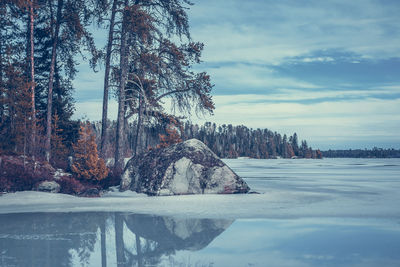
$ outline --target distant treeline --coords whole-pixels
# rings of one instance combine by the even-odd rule
[[[209,122],[202,126],[186,123],[184,127],[184,132],[185,138],[195,138],[200,140],[210,147],[219,157],[225,158],[248,157],[261,159],[282,157],[287,158],[297,157],[302,158],[322,158],[322,153],[318,150],[314,150],[308,146],[306,141],[304,140],[299,143],[297,134],[295,133],[291,136],[284,135],[267,129],[252,129],[242,125],[238,126],[226,125],[225,124],[218,126],[214,123]]]
[[[332,150],[324,151],[322,152],[324,156],[324,157],[331,158],[400,158],[400,150],[392,149],[386,149],[374,147],[373,149],[359,149],[337,150]]]
[[[227,158],[248,157],[261,159],[282,157],[283,158],[291,158],[295,157],[302,158],[322,158],[322,153],[318,150],[314,150],[310,147],[305,140],[299,142],[296,132],[291,136],[284,135],[267,129],[252,129],[242,125],[238,126],[226,125],[225,124],[218,126],[214,123],[208,122],[200,126],[189,122],[185,122],[179,128],[182,140],[194,138],[198,139],[205,143],[212,151],[222,158]],[[160,143],[160,135],[166,135],[168,126],[158,124],[144,126],[138,138],[138,146],[137,151],[142,152],[155,147]],[[127,129],[125,139],[125,155],[129,157],[135,149],[135,142],[137,134],[137,124],[134,122],[126,125]],[[114,152],[112,143],[115,141],[115,122],[111,122],[107,131],[109,132],[106,142],[107,148],[107,155],[111,158]],[[101,127],[101,123],[94,123],[97,136],[100,137]]]

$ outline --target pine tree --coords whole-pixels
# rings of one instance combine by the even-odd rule
[[[99,181],[107,177],[109,171],[105,164],[103,159],[99,158],[97,149],[97,145],[95,141],[95,137],[91,128],[90,122],[81,124],[79,132],[79,139],[76,144],[73,145],[74,151],[74,162],[71,168],[73,173],[77,175],[81,179],[92,181]]]

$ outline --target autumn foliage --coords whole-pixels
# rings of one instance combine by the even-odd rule
[[[164,148],[170,146],[170,145],[182,142],[182,140],[180,137],[180,135],[176,129],[172,128],[167,128],[166,130],[166,134],[159,134],[160,142],[160,144],[156,147],[159,148]]]
[[[177,126],[178,122],[175,119],[171,118],[170,119],[170,123],[167,127],[166,130],[166,134],[159,134],[160,143],[157,146],[157,148],[164,148],[170,146],[170,145],[182,142],[181,136],[177,128]],[[180,129],[181,131],[183,130],[181,129]]]
[[[79,178],[81,179],[93,181],[99,181],[107,177],[109,171],[105,164],[103,159],[99,158],[94,134],[89,123],[81,124],[79,132],[79,139],[76,144],[73,145],[74,151],[74,162],[71,168],[73,173]]]

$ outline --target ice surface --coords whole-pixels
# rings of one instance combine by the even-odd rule
[[[194,195],[159,197],[150,197],[132,192],[110,192],[100,198],[80,198],[67,195],[36,192],[21,192],[6,194],[0,197],[0,213],[41,212],[54,212],[111,211],[131,212],[135,213],[205,218],[291,218],[324,217],[384,218],[398,220],[400,216],[400,211],[398,207],[400,200],[400,159],[339,159],[307,160],[297,159],[293,160],[283,159],[274,160],[230,159],[224,161],[248,183],[252,190],[262,194],[232,195]]]

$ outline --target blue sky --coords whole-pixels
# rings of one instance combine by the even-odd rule
[[[215,116],[203,118],[192,117],[195,122],[212,121],[221,124],[225,123],[242,124],[255,128],[266,128],[286,134],[297,132],[301,139],[305,139],[315,148],[362,148],[375,146],[400,148],[400,1],[343,0],[329,1],[309,0],[276,1],[238,0],[193,0],[194,4],[189,11],[192,38],[205,44],[202,64],[195,69],[210,73],[214,84]],[[101,109],[103,68],[98,74],[92,74],[82,62],[80,71],[75,82],[77,107],[77,119],[85,115],[91,119],[100,119]],[[98,43],[104,42],[107,37],[103,34],[98,34]],[[113,102],[111,110],[116,109]],[[112,111],[110,118],[115,117]]]

